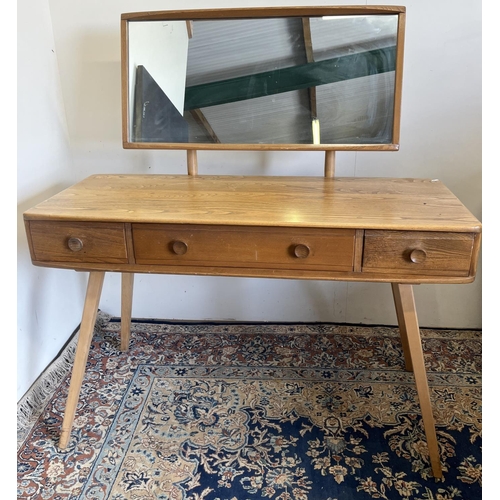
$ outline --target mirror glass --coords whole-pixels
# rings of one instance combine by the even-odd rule
[[[393,143],[398,27],[398,14],[357,15],[228,19],[196,19],[128,20],[126,41],[127,137],[126,142],[144,144],[158,143],[174,145],[190,144],[219,146],[230,145],[380,145]]]

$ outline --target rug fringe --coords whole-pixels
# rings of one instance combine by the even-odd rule
[[[64,378],[68,375],[72,368],[79,335],[79,328],[73,337],[64,348],[56,359],[44,370],[26,393],[17,404],[17,449],[19,449],[37,420],[44,410],[47,403],[61,383]],[[111,316],[98,310],[94,332],[94,335],[102,332],[102,328],[107,324]]]

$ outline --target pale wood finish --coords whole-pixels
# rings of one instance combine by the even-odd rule
[[[198,174],[198,168],[197,151],[195,150],[188,150],[187,153],[187,163],[188,175],[191,176],[197,176]]]
[[[128,23],[126,20],[122,19],[120,23],[121,37],[121,91],[122,123],[122,140],[124,145],[130,141],[129,132],[129,103],[128,84],[130,76],[128,72]]]
[[[402,91],[403,75],[405,30],[406,16],[405,12],[401,12],[398,16],[398,27],[396,47],[396,63],[395,80],[393,121],[392,142],[395,144],[399,144],[400,140],[400,125],[401,111]]]
[[[132,233],[132,224],[129,223],[125,223],[124,225],[126,245],[128,258],[128,263],[133,265],[135,262],[134,247]]]
[[[432,232],[412,231],[375,231],[367,230],[365,234],[363,265],[363,270],[368,270],[382,272],[392,272],[396,269],[402,269],[409,274],[436,273],[462,276],[469,276],[474,239],[474,233],[449,233],[436,231]]]
[[[426,437],[432,471],[435,478],[442,478],[442,471],[435,427],[425,366],[419,327],[417,318],[412,285],[394,284],[393,289],[394,296],[403,345],[405,350],[405,354],[409,359],[406,365],[408,370],[408,363],[413,369]]]
[[[70,237],[67,241],[67,247],[74,252],[78,252],[82,250],[83,248],[83,244],[82,240],[78,238]]]
[[[405,367],[407,371],[412,372],[413,370],[412,362],[409,348],[408,333],[407,333],[405,320],[403,312],[401,299],[399,291],[400,284],[396,283],[391,283],[391,286],[395,305],[395,309],[398,323],[405,362]]]
[[[73,262],[93,262],[124,263],[128,262],[124,225],[119,223],[97,223],[87,224],[79,222],[59,222],[55,223],[42,221],[30,221],[30,229],[34,255],[36,260],[43,260]]]
[[[44,266],[91,270],[75,359],[59,445],[63,449],[67,446],[83,379],[105,273],[109,271],[122,272],[121,349],[129,348],[134,272],[391,282],[405,360],[405,368],[414,372],[433,474],[437,478],[443,477],[413,293],[412,283],[456,283],[473,281],[476,273],[482,225],[441,182],[417,179],[335,178],[335,151],[397,151],[399,147],[405,20],[405,6],[331,6],[327,7],[275,7],[130,13],[121,15],[122,127],[123,147],[130,149],[187,149],[188,176],[98,175],[89,178],[38,205],[23,215],[33,264]],[[192,19],[232,19],[288,16],[303,18],[304,38],[308,62],[313,60],[308,16],[376,14],[398,14],[398,23],[392,144],[221,144],[201,112],[194,112],[195,119],[210,132],[215,144],[130,143],[128,124],[128,20],[186,19],[188,32],[192,36]],[[198,176],[197,149],[325,151],[324,177],[221,177]],[[310,89],[311,117],[316,118],[315,89]]]
[[[173,225],[133,224],[133,233],[136,264],[173,264],[179,266],[201,265],[231,267],[249,267],[279,269],[298,269],[352,271],[353,266],[355,231],[346,229],[302,229],[289,228],[210,226],[210,227],[195,225],[185,226]],[[310,252],[308,256],[299,257],[295,256],[295,248],[300,245],[308,246]],[[183,243],[184,252],[176,251],[174,245]]]
[[[362,14],[366,15],[387,14],[400,14],[406,12],[406,8],[402,6],[377,5],[373,6],[364,5],[357,5],[353,6],[317,6],[305,7],[301,6],[281,7],[234,8],[222,9],[210,9],[166,11],[157,11],[126,13],[121,14],[121,19],[139,21],[171,19],[176,19],[183,20],[188,19],[192,20],[199,19],[233,19],[250,18],[291,17],[325,16],[336,15],[351,15]]]
[[[147,149],[174,150],[178,149],[187,150],[223,150],[246,151],[323,151],[327,150],[342,151],[399,151],[400,147],[399,144],[232,144],[200,143],[159,143],[147,142],[137,143],[124,140],[122,144],[124,149]]]
[[[472,254],[470,272],[469,270],[469,275],[474,276],[476,275],[477,271],[477,267],[479,258],[479,254],[482,236],[482,234],[480,233],[475,233],[474,236],[474,245]]]
[[[31,231],[31,224],[29,220],[24,219],[24,225],[26,233],[28,245],[29,250],[32,261],[36,261],[37,259],[34,251],[32,238]]]
[[[329,178],[333,178],[335,175],[335,151],[325,151],[325,166],[324,173],[325,177]]]
[[[85,301],[79,335],[72,372],[69,390],[62,427],[59,443],[60,449],[65,449],[68,443],[78,401],[87,361],[89,351],[94,330],[96,317],[105,274],[104,272],[95,271],[90,273]]]
[[[85,271],[98,270],[104,270],[110,272],[128,272],[152,274],[172,274],[185,275],[243,277],[262,278],[273,278],[315,280],[390,283],[395,282],[414,284],[459,284],[472,283],[476,277],[471,275],[465,277],[434,274],[411,275],[402,271],[389,273],[337,271],[302,269],[284,269],[264,267],[229,267],[209,265],[146,264],[142,265],[91,263],[47,262],[33,260],[32,263],[37,266]]]
[[[364,248],[364,230],[356,230],[355,250],[354,261],[354,272],[359,273],[362,271],[363,248]]]
[[[25,220],[97,222],[129,222],[285,227],[369,229],[477,233],[481,232],[481,224],[441,182],[424,179],[380,178],[339,178],[278,176],[274,177],[142,175],[93,175],[25,212]]]
[[[407,369],[414,372],[430,455],[433,474],[440,478],[442,474],[411,283],[466,283],[474,280],[480,244],[481,224],[441,182],[421,179],[289,177],[198,176],[195,150],[188,152],[188,176],[156,175],[93,175],[24,213],[32,262],[37,265],[91,271],[80,336],[60,442],[62,449],[67,445],[81,385],[105,271],[122,272],[122,321],[121,344],[123,351],[129,347],[134,273],[155,273],[388,282],[392,287]]]
[[[85,270],[265,277],[269,276],[285,278],[420,283],[462,283],[474,281],[481,225],[459,201],[439,182],[412,179],[289,177],[174,176],[156,175],[98,175],[89,178],[42,203],[25,213],[33,263],[37,265]],[[168,233],[172,239],[194,238],[196,245],[180,258],[173,252],[167,253]],[[349,250],[339,251],[348,260],[336,261],[337,250],[330,251],[338,230],[350,230]],[[292,258],[289,249],[298,243],[311,246],[311,256],[306,259]],[[68,238],[79,238],[83,243],[83,250],[74,252],[67,247]],[[421,262],[413,262],[415,250],[422,250]],[[272,260],[261,260],[266,255],[276,255]],[[153,253],[161,240],[161,253]]]
[[[121,311],[121,332],[120,336],[121,340],[121,350],[126,352],[129,348],[131,325],[133,289],[134,279],[134,273],[122,273]]]

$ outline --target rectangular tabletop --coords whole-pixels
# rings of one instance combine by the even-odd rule
[[[480,232],[481,224],[440,181],[424,179],[384,178],[342,178],[270,176],[215,176],[149,175],[93,175],[32,208],[24,213],[25,220],[38,220],[123,222],[288,227],[305,227],[466,232]]]

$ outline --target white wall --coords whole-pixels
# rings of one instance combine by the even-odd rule
[[[481,219],[481,3],[468,0],[420,0],[402,3],[407,5],[407,30],[402,115],[401,150],[396,152],[337,153],[337,174],[343,176],[431,177],[442,179],[477,217]],[[54,37],[71,154],[70,166],[63,167],[68,154],[66,136],[56,135],[60,152],[56,162],[39,171],[53,192],[67,183],[70,168],[75,181],[96,173],[186,173],[186,153],[181,151],[134,151],[121,149],[120,44],[119,21],[121,12],[207,7],[203,0],[142,1],[49,0]],[[307,281],[140,275],[136,277],[133,316],[173,319],[218,319],[292,321],[325,321],[376,324],[396,324],[389,285],[380,284],[313,282]],[[299,175],[322,175],[322,153],[294,152],[199,152],[200,174]],[[422,285],[415,288],[421,326],[456,327],[481,327],[481,283],[480,268],[476,283],[467,285]],[[81,281],[70,271],[46,270],[43,274],[45,280],[64,279],[64,295],[69,308],[82,296]],[[23,277],[18,283],[25,295],[19,303],[20,314],[32,315],[33,303],[26,296],[45,297],[48,290],[55,290],[50,284]],[[100,308],[113,315],[120,315],[119,275],[109,274],[105,282]],[[264,0],[250,2],[220,0],[210,4],[210,8],[268,5]],[[26,335],[40,343],[53,343],[52,334],[37,335],[33,320]],[[25,43],[41,44],[49,34],[24,31]],[[70,325],[60,323],[56,335],[68,336],[77,324],[77,319]],[[23,208],[48,194],[49,188],[39,187]],[[56,111],[45,109],[39,121],[57,122]],[[36,104],[43,97],[33,85],[33,104],[49,108],[48,102]],[[278,5],[318,4],[313,0],[273,2]],[[36,343],[23,345],[25,358],[31,359]],[[45,317],[60,315],[60,311],[42,309]],[[61,169],[47,182],[56,163]],[[30,4],[39,5],[33,0],[22,0]],[[27,370],[20,361],[19,371]],[[346,1],[327,4],[353,3]]]
[[[75,182],[79,177],[75,171],[71,156],[50,15],[48,1],[20,0],[18,4],[18,72],[17,76],[18,108],[18,150],[17,183],[18,187],[17,224],[18,231],[17,268],[18,333],[17,338],[18,369],[17,394],[19,399],[58,352],[80,321],[85,285],[85,275],[35,267],[31,264],[22,217],[24,211]]]

